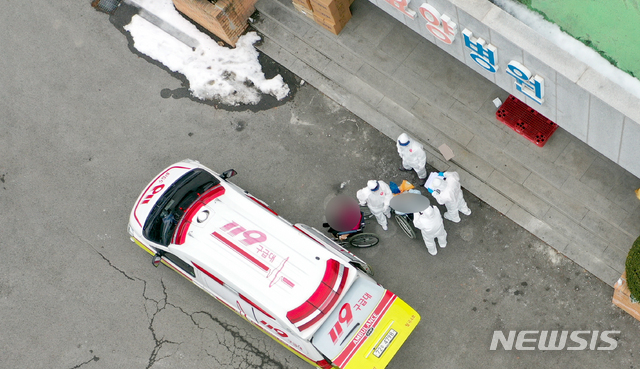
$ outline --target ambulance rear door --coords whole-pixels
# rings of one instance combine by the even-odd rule
[[[332,361],[333,365],[342,369],[381,369],[385,368],[421,319],[416,311],[390,291],[385,289],[367,278],[358,278],[325,322],[313,336],[312,342],[316,348]]]

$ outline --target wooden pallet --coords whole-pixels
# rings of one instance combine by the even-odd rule
[[[640,320],[640,302],[632,302],[629,289],[626,280],[626,271],[614,285],[614,293],[612,303],[624,310],[636,319]]]

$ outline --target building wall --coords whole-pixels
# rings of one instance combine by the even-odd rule
[[[640,98],[629,92],[538,34],[520,21],[486,0],[369,0],[380,8],[451,55],[500,87],[518,98],[636,176],[640,177]]]

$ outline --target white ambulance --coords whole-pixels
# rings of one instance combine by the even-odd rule
[[[185,160],[167,168],[148,185],[137,200],[131,213],[128,230],[134,242],[154,256],[152,261],[156,266],[161,262],[173,269],[279,342],[306,361],[319,368],[368,369],[384,369],[420,321],[418,313],[393,293],[378,285],[367,273],[372,274],[367,264],[312,227],[300,224],[293,225],[279,216],[264,203],[226,180],[236,172],[229,170],[220,175],[195,161]]]

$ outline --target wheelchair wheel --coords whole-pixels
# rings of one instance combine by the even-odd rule
[[[400,227],[409,238],[414,239],[416,238],[416,234],[412,224],[411,223],[411,222],[406,215],[395,215],[395,218],[397,222]]]
[[[370,247],[375,245],[379,243],[379,238],[376,234],[368,233],[359,233],[349,238],[349,244],[354,247],[363,248]]]
[[[368,206],[360,206],[360,211],[362,212],[364,220],[365,219],[369,219],[374,216],[373,215],[369,209]]]

